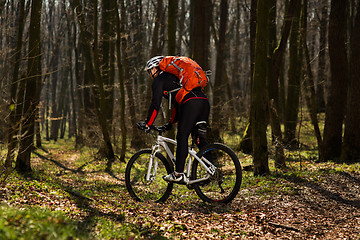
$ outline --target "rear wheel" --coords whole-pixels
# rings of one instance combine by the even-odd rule
[[[161,153],[156,153],[155,157],[154,157],[151,171],[150,179],[146,181],[146,176],[148,171],[148,167],[152,150],[150,149],[144,149],[134,154],[129,161],[126,168],[125,177],[125,181],[127,189],[132,198],[139,201],[164,202],[170,196],[173,186],[174,185],[163,180],[162,176],[166,175],[172,172],[172,167],[166,159]],[[157,161],[156,173],[154,169],[155,166]]]
[[[215,174],[205,181],[193,184],[193,186],[198,196],[204,201],[212,203],[214,202],[227,203],[234,199],[239,191],[242,179],[242,169],[238,158],[234,152],[228,147],[219,143],[214,143],[206,146],[197,153],[198,158],[206,158],[216,166]],[[202,165],[198,161],[194,161],[192,168],[192,180],[208,177],[208,173]]]

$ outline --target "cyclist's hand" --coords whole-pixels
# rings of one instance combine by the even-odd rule
[[[168,131],[172,129],[172,124],[173,123],[169,122],[165,124],[164,125],[159,127],[158,129],[162,131],[163,132]]]
[[[136,126],[141,130],[145,131],[146,133],[150,132],[150,127],[143,121],[136,123]]]

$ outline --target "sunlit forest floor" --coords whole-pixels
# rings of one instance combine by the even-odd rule
[[[96,159],[96,149],[84,148],[76,151],[73,140],[61,140],[56,143],[44,142],[44,149],[38,149],[33,154],[32,162],[33,174],[28,176],[22,176],[12,172],[7,179],[5,185],[0,187],[0,239],[223,239],[232,239],[236,238],[253,239],[360,239],[360,163],[346,164],[332,162],[324,163],[315,163],[317,153],[309,144],[304,146],[301,151],[286,152],[288,169],[284,171],[275,170],[270,159],[271,175],[255,178],[251,172],[244,172],[241,190],[233,202],[226,205],[207,204],[200,200],[194,192],[183,186],[176,186],[171,197],[163,204],[138,203],[132,200],[126,190],[124,179],[125,163],[115,162],[110,173],[106,172],[106,160]],[[242,165],[251,163],[251,156],[238,153]],[[133,153],[129,152],[127,158]]]

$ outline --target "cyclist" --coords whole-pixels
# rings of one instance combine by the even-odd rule
[[[152,86],[152,98],[146,120],[137,124],[140,129],[149,130],[153,124],[160,108],[162,97],[167,99],[175,105],[172,110],[172,114],[169,122],[161,127],[165,130],[170,130],[173,123],[177,122],[178,124],[176,140],[177,140],[175,171],[172,173],[163,177],[165,181],[185,184],[189,181],[184,173],[184,167],[188,152],[188,139],[190,134],[194,134],[194,131],[198,131],[199,141],[197,143],[199,150],[207,144],[205,137],[206,133],[206,124],[208,121],[210,109],[210,105],[207,97],[203,92],[200,86],[190,91],[184,98],[180,104],[175,101],[175,96],[177,92],[181,87],[178,78],[174,75],[160,70],[159,65],[160,62],[163,58],[163,56],[157,56],[148,60],[145,69],[153,81]]]

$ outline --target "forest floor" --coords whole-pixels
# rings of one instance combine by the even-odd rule
[[[106,161],[90,157],[95,153],[86,149],[74,150],[69,142],[67,146],[60,148],[49,143],[44,150],[36,150],[32,159],[33,175],[21,176],[15,173],[10,174],[5,185],[0,188],[0,212],[9,207],[13,209],[45,209],[62,212],[66,217],[60,224],[76,226],[74,235],[65,239],[237,239],[360,239],[360,164],[318,163],[304,157],[300,161],[289,156],[288,170],[280,172],[273,170],[270,175],[262,177],[254,177],[252,173],[244,172],[241,190],[233,202],[225,205],[209,204],[200,200],[195,193],[183,186],[176,186],[171,197],[163,204],[134,202],[126,191],[123,172],[126,164],[117,162],[113,166],[113,173],[105,173]],[[31,217],[22,215],[22,217],[8,217],[4,224],[0,222],[0,236],[7,236],[1,228],[9,227],[26,229],[31,222],[22,219]],[[55,236],[46,238],[46,234],[40,239],[63,239]],[[241,161],[249,160],[250,156],[242,156]],[[59,224],[58,219],[53,224]],[[49,221],[49,217],[42,221]]]

